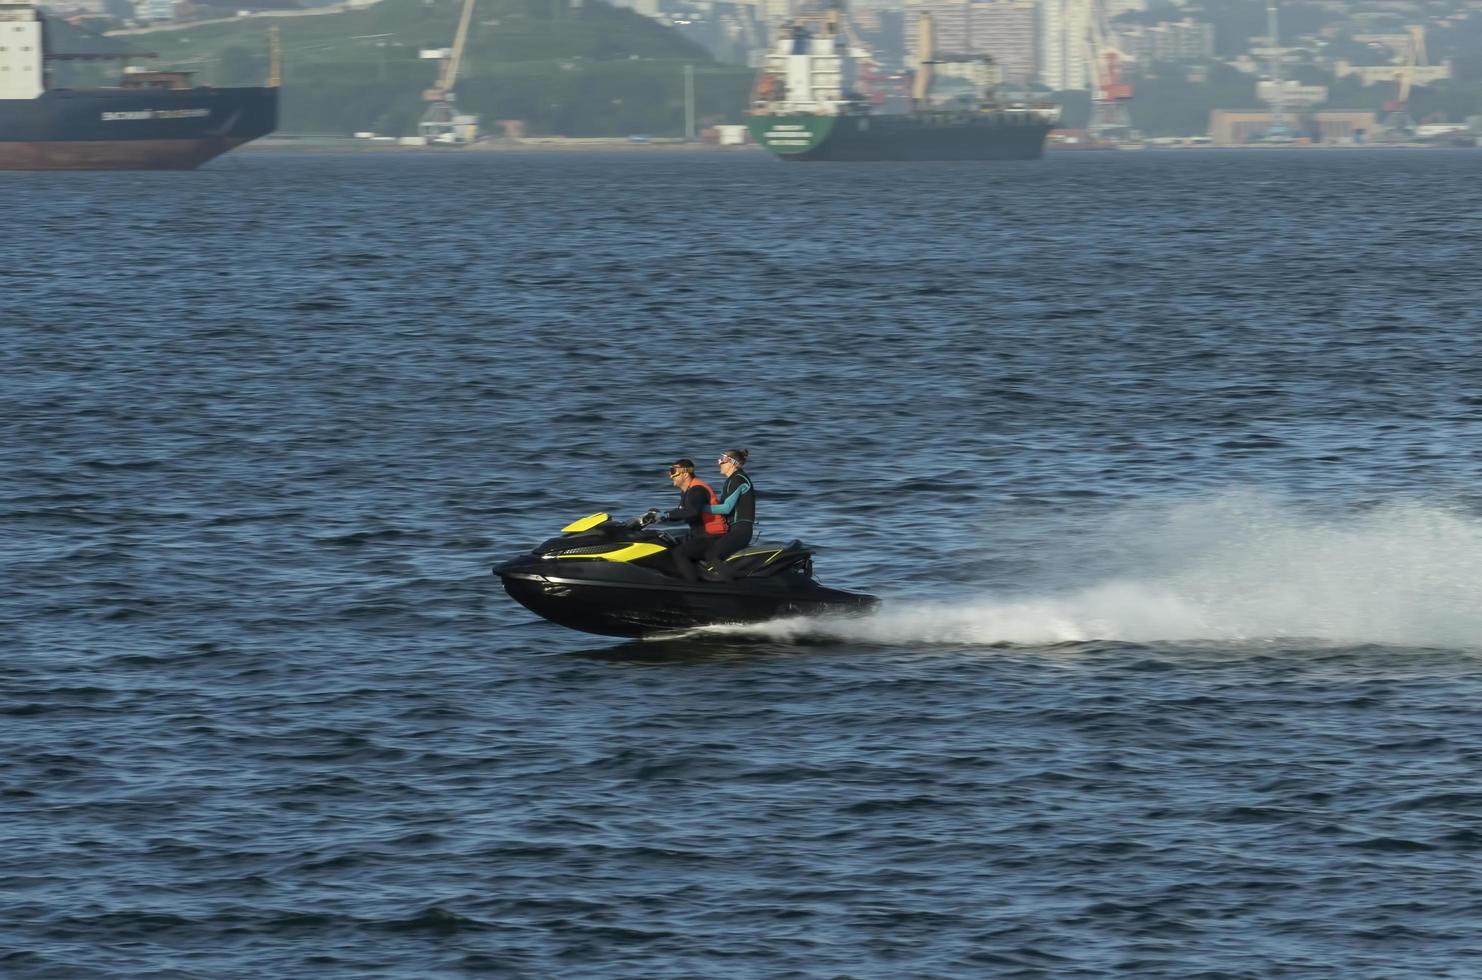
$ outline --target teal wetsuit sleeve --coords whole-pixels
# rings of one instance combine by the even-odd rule
[[[732,513],[743,494],[750,489],[750,483],[744,483],[731,493],[722,501],[716,504],[706,506],[706,512],[711,514],[728,515]]]

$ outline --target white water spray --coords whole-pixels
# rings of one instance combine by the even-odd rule
[[[1064,554],[1049,565],[1055,585],[1038,594],[973,598],[939,603],[888,601],[881,614],[853,620],[785,620],[743,628],[740,633],[783,641],[811,638],[902,644],[1040,644],[1094,640],[1155,641],[1291,639],[1414,646],[1482,647],[1482,519],[1453,509],[1408,502],[1339,517],[1317,516],[1264,495],[1228,494],[1208,500],[1161,507],[1142,506],[1122,512],[1089,539],[1073,534],[1047,546]],[[1087,573],[1088,564],[1108,566],[1107,556],[1115,556],[1115,572]]]

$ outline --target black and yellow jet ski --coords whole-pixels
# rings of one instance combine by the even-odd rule
[[[615,521],[603,512],[574,522],[527,554],[493,567],[511,597],[541,617],[568,628],[604,635],[635,637],[712,625],[754,623],[782,617],[866,612],[880,604],[875,596],[827,588],[812,577],[812,549],[795,540],[787,544],[753,544],[728,558],[729,581],[685,581],[669,553],[680,538],[649,526],[655,517],[653,512],[630,521]]]

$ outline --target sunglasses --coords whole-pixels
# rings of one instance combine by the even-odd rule
[[[735,460],[728,456],[722,455],[717,460],[717,465],[724,465],[728,463],[738,465]]]

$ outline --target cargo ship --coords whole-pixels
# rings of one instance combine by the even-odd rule
[[[858,65],[861,53],[850,41],[842,7],[833,4],[821,12],[796,18],[779,33],[759,74],[746,122],[754,140],[785,160],[826,161],[1027,160],[1041,157],[1047,135],[1059,117],[1059,106],[1045,103],[996,101],[997,68],[987,56],[936,54],[930,13],[921,15],[917,63],[908,110],[903,112],[880,112],[874,101],[860,92]]]
[[[276,48],[272,76],[263,87],[219,88],[193,85],[191,72],[143,70],[127,66],[118,86],[73,89],[50,86],[49,63],[68,60],[129,60],[145,54],[104,52],[72,53],[51,50],[48,19],[33,0],[0,0],[0,170],[42,170],[189,169],[276,129],[278,100]]]

